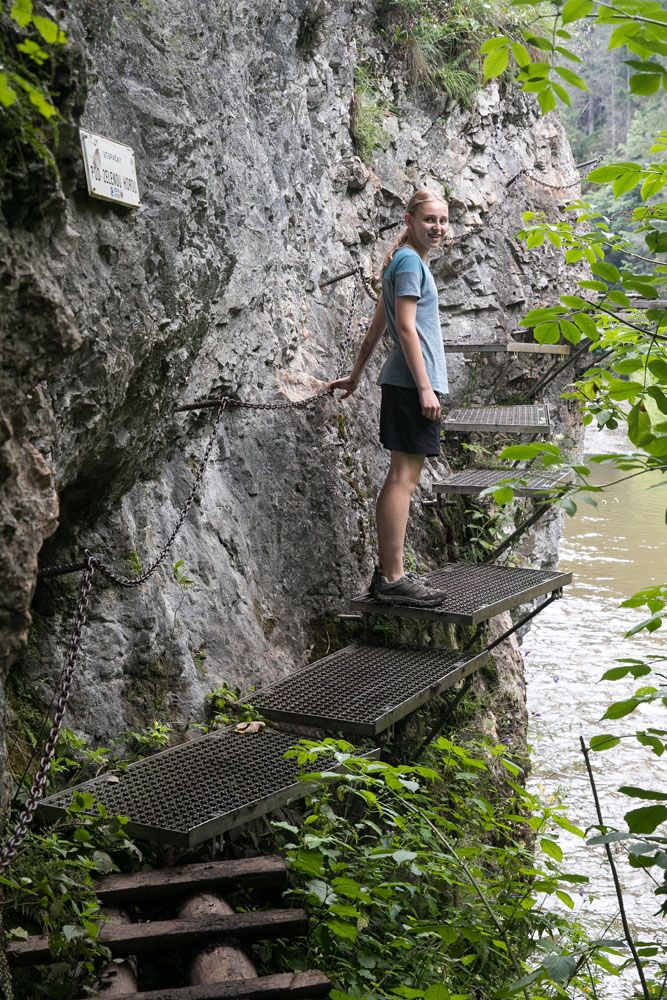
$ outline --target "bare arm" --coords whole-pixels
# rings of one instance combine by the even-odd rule
[[[396,328],[405,359],[419,393],[422,412],[423,416],[431,420],[439,419],[441,413],[440,402],[433,390],[427,375],[416,325],[417,299],[401,296],[396,298]]]
[[[386,330],[386,316],[382,296],[377,304],[374,315],[364,339],[361,344],[352,369],[349,375],[335,380],[328,385],[332,389],[339,388],[344,390],[343,399],[347,398],[357,388],[361,375],[373,352],[378,342]]]

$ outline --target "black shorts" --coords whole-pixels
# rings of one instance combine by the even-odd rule
[[[382,396],[380,418],[380,441],[387,450],[438,457],[440,453],[440,420],[432,421],[422,416],[418,390],[414,388],[407,388],[385,384],[381,386]]]

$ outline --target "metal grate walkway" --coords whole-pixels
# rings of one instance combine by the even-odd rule
[[[524,342],[509,340],[508,342],[474,343],[444,343],[445,353],[459,354],[488,353],[505,353],[510,354],[515,353],[554,356],[568,356],[572,350],[567,344],[540,344],[536,342]]]
[[[300,670],[254,695],[253,704],[267,717],[277,721],[311,726],[356,735],[373,737],[486,663],[489,654],[468,655],[455,651],[422,648],[351,645]]]
[[[103,803],[112,815],[128,816],[128,831],[132,836],[182,847],[191,847],[280,807],[290,801],[308,794],[309,786],[298,780],[299,768],[294,760],[285,760],[283,754],[299,740],[297,735],[265,729],[255,734],[238,734],[232,729],[225,729],[155,754],[130,766],[123,772],[101,776],[43,800],[38,810],[48,819],[59,819],[76,792],[87,792]],[[323,769],[336,769],[334,758],[320,762]]]
[[[534,433],[550,431],[550,418],[547,404],[539,405],[489,406],[457,409],[451,410],[442,422],[444,431]]]
[[[516,496],[531,496],[552,493],[567,484],[572,478],[571,470],[551,473],[541,472],[532,472],[509,468],[507,469],[471,469],[454,473],[443,480],[433,484],[433,489],[436,494],[475,495],[486,489],[500,484],[505,480],[512,480],[512,487]]]
[[[440,607],[426,609],[400,606],[376,601],[367,593],[349,601],[350,610],[367,614],[377,614],[476,625],[503,612],[531,601],[537,597],[552,593],[571,583],[573,574],[555,572],[550,570],[516,569],[492,565],[458,563],[449,565],[428,575],[424,579],[447,592],[447,597]]]

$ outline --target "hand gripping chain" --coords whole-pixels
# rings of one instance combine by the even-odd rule
[[[15,856],[31,823],[38,804],[43,795],[49,768],[52,762],[70,695],[72,681],[80,650],[82,630],[86,620],[88,602],[94,570],[94,558],[87,554],[85,569],[82,574],[76,612],[71,639],[60,681],[58,698],[52,725],[39,767],[24,808],[9,840],[0,854],[0,874],[4,871]]]

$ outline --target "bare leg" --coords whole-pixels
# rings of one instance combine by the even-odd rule
[[[390,466],[386,479],[379,493],[376,505],[376,519],[380,567],[383,575],[390,582],[397,580],[404,574],[403,558],[405,537],[411,499],[419,482],[424,461],[425,455],[392,451]]]

